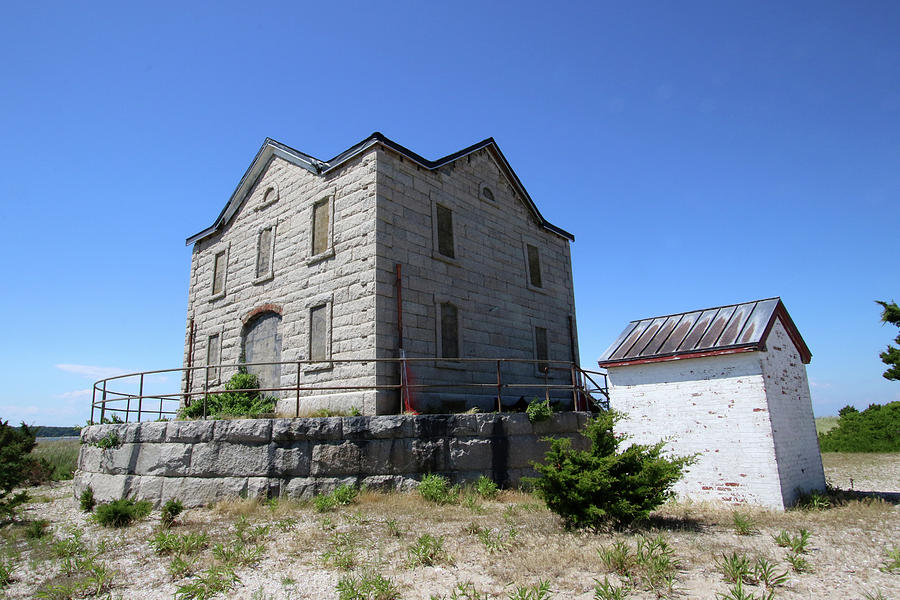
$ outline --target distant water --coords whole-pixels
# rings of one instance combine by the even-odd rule
[[[36,440],[37,443],[52,441],[70,441],[79,440],[81,436],[58,436],[54,437],[37,437]]]

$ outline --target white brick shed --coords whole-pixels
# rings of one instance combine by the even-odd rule
[[[674,489],[679,496],[692,499],[756,504],[779,509],[790,507],[801,492],[824,488],[825,483],[805,366],[812,356],[779,297],[764,300],[633,321],[599,359],[599,365],[608,370],[610,406],[626,415],[616,428],[634,443],[650,444],[666,438],[668,450],[677,455],[698,454],[698,459]]]

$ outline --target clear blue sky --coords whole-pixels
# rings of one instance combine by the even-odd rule
[[[0,418],[42,424],[82,424],[88,415],[87,388],[103,373],[177,367],[182,361],[190,254],[184,239],[212,224],[266,136],[327,160],[376,130],[432,160],[493,135],[547,220],[574,233],[573,258],[582,361],[589,367],[630,319],[780,295],[814,354],[808,370],[817,415],[835,414],[840,406],[900,400],[900,383],[884,380],[878,354],[898,332],[880,324],[876,299],[900,299],[896,216],[900,191],[900,8],[897,2],[715,2],[468,3],[260,3],[8,3],[0,27],[0,197],[3,329]]]

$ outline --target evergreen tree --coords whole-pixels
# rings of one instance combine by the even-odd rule
[[[881,361],[890,367],[882,374],[886,379],[893,380],[900,380],[900,348],[888,345],[887,350],[880,354]],[[896,302],[875,301],[884,308],[881,317],[882,322],[891,324],[900,327],[900,309]],[[900,345],[900,334],[893,340]]]
[[[36,442],[34,432],[23,422],[20,428],[10,427],[8,423],[0,419],[0,523],[12,518],[15,514],[15,508],[28,500],[25,491],[10,495],[15,488],[25,483],[29,466],[33,458],[29,455]]]

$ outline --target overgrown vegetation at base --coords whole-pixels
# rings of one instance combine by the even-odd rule
[[[528,417],[529,421],[533,423],[546,420],[552,416],[553,412],[549,399],[542,401],[536,399],[528,404],[525,411]]]
[[[101,525],[109,527],[126,527],[135,521],[145,517],[150,514],[153,505],[147,501],[138,501],[128,498],[124,498],[107,503],[101,504],[96,507],[94,515],[95,520]]]
[[[666,457],[662,456],[663,442],[652,445],[633,444],[620,453],[618,448],[623,439],[614,434],[613,426],[620,416],[614,411],[607,411],[588,420],[582,433],[591,443],[588,451],[573,450],[570,439],[552,439],[544,463],[534,465],[540,477],[533,479],[535,492],[543,498],[549,508],[561,516],[568,528],[592,527],[596,528],[608,525],[620,526],[648,518],[651,511],[657,508],[671,496],[671,487],[681,478],[684,468],[694,461],[694,457]]]
[[[851,406],[841,409],[837,426],[826,433],[819,436],[820,447],[822,452],[900,452],[900,400],[883,405],[873,404],[861,412]]]
[[[455,504],[459,502],[459,486],[455,485],[451,486],[449,480],[442,476],[434,474],[426,474],[422,479],[417,488],[420,495],[426,500],[440,505],[447,504]]]
[[[276,399],[271,396],[259,394],[259,377],[242,369],[231,377],[224,387],[228,391],[217,394],[210,394],[202,398],[194,399],[189,406],[183,407],[179,412],[179,417],[183,419],[196,419],[204,417],[204,403],[206,417],[258,417],[274,413]]]

